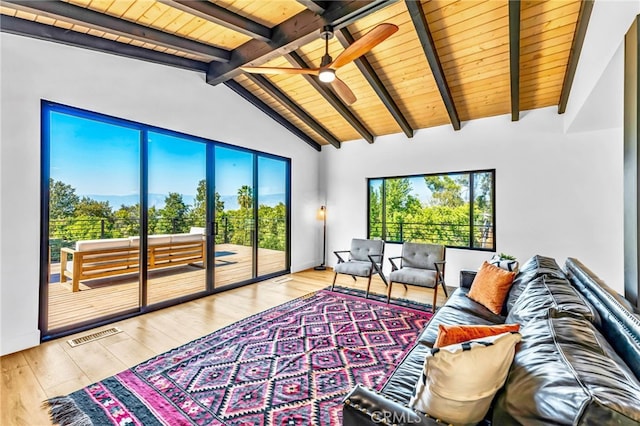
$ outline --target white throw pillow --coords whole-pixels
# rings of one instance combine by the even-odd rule
[[[506,333],[472,340],[458,344],[433,349],[427,354],[422,375],[417,384],[410,402],[411,407],[429,415],[455,425],[474,425],[482,420],[488,411],[494,395],[503,385],[514,357],[516,344],[521,341],[520,333]]]
[[[489,263],[502,269],[513,272],[518,273],[519,269],[519,261],[512,259],[508,259],[502,258],[499,254],[495,254],[488,263]]]

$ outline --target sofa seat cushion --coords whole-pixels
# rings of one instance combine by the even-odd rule
[[[111,239],[83,240],[76,242],[76,251],[88,251],[103,250],[125,248],[129,249],[130,245],[130,240],[127,238],[115,238]]]
[[[372,267],[372,263],[369,261],[350,260],[350,261],[336,264],[334,267],[334,272],[344,274],[358,276],[363,277],[367,277],[370,275]]]
[[[636,425],[640,420],[640,383],[611,347],[602,334],[588,320],[551,309],[547,318],[541,318],[531,321],[521,328],[522,341],[514,359],[506,384],[496,400],[493,412],[493,423],[497,425],[509,424],[602,425]]]
[[[432,347],[437,339],[440,324],[441,325],[493,325],[502,324],[503,317],[497,317],[491,318],[487,316],[481,316],[477,315],[472,311],[466,311],[447,305],[438,309],[436,313],[418,339],[419,342],[428,346]],[[501,322],[494,322],[494,319],[497,319]]]
[[[394,371],[383,387],[381,392],[387,397],[400,403],[406,405],[408,404],[423,370],[424,361],[427,353],[430,351],[431,347],[418,342],[411,350]]]
[[[469,314],[473,317],[478,319],[482,322],[476,322],[479,324],[501,324],[505,322],[506,317],[502,315],[497,315],[481,304],[473,300],[467,296],[469,290],[464,288],[459,288],[450,295],[445,306],[451,309],[460,311],[463,314]]]
[[[431,288],[435,287],[436,283],[436,271],[410,267],[402,267],[400,270],[392,271],[389,277],[390,281]]]
[[[183,233],[181,234],[174,234],[170,235],[170,243],[174,243],[200,242],[203,241],[203,235],[196,233]]]
[[[582,317],[599,325],[599,316],[597,312],[570,284],[566,278],[554,278],[547,275],[543,275],[532,281],[528,284],[510,311],[505,322],[524,324],[536,318],[546,317],[548,308],[554,308],[555,310]]]

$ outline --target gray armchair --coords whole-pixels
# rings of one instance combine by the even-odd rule
[[[350,250],[334,251],[339,261],[334,268],[335,273],[331,289],[333,291],[338,274],[343,274],[350,275],[355,281],[357,277],[363,277],[368,278],[366,293],[366,297],[368,298],[372,275],[375,273],[379,274],[386,286],[387,282],[382,272],[382,263],[384,255],[384,240],[352,239]],[[348,252],[348,257],[345,256]]]
[[[391,275],[390,273],[387,295],[388,297],[387,304],[390,300],[393,282],[435,289],[434,290],[432,310],[434,313],[436,308],[438,286],[441,285],[446,296],[448,297],[447,289],[444,280],[444,273],[446,249],[444,245],[404,242],[402,249],[402,256],[389,258],[392,268]]]

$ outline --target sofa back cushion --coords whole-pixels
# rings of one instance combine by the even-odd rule
[[[516,354],[506,384],[495,401],[493,413],[493,424],[499,425],[508,424],[607,425],[636,425],[640,420],[640,383],[593,324],[584,318],[569,315],[551,309],[547,318],[541,318],[531,321],[521,328],[522,341]]]
[[[526,286],[532,281],[541,276],[546,275],[557,278],[564,278],[565,276],[560,267],[553,258],[539,255],[535,255],[529,259],[519,268],[519,272],[514,279],[513,284],[506,299],[504,308],[503,315],[507,315]]]
[[[582,317],[599,325],[600,318],[596,310],[572,287],[567,279],[563,278],[555,278],[547,275],[543,275],[532,281],[528,284],[509,312],[506,319],[506,323],[513,323],[524,324],[534,319],[546,317],[548,308],[553,308],[559,311]]]
[[[572,284],[591,304],[600,315],[601,321],[600,330],[625,362],[640,380],[640,319],[633,307],[580,262],[576,259],[570,257],[565,264],[568,276]]]
[[[92,251],[99,250],[118,249],[122,248],[127,250],[130,246],[130,240],[126,238],[115,238],[111,239],[83,240],[76,242],[76,251]]]

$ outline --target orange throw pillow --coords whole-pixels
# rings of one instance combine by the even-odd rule
[[[507,271],[490,264],[485,261],[482,265],[474,279],[468,297],[477,302],[483,305],[497,315],[500,315],[504,301],[515,277],[515,272]]]
[[[484,325],[444,325],[440,324],[436,341],[434,347],[441,347],[464,342],[469,340],[492,336],[508,332],[518,332],[520,328],[520,324],[503,324],[490,326]]]

